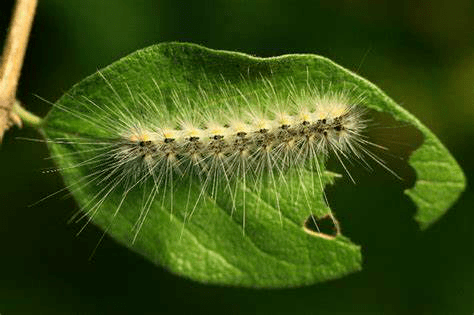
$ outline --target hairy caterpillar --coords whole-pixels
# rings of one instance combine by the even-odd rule
[[[72,110],[60,105],[56,107],[82,122],[85,130],[90,126],[97,128],[105,135],[99,137],[82,134],[78,137],[54,138],[49,141],[76,147],[72,154],[79,156],[85,153],[89,156],[70,168],[86,167],[89,175],[69,186],[72,190],[88,186],[98,186],[98,191],[82,209],[80,220],[88,216],[90,221],[100,210],[102,204],[112,193],[119,192],[121,196],[113,216],[119,212],[129,193],[140,188],[147,192],[139,209],[138,218],[133,228],[135,241],[155,198],[160,199],[163,205],[169,207],[171,218],[175,207],[174,190],[188,190],[184,210],[184,222],[193,216],[203,198],[226,199],[229,204],[231,216],[238,209],[242,217],[242,231],[245,232],[246,194],[251,193],[260,197],[267,187],[286,190],[289,196],[305,200],[304,207],[311,208],[310,198],[324,191],[322,164],[329,158],[337,159],[353,182],[346,163],[355,161],[369,168],[368,158],[396,175],[371,149],[380,146],[367,140],[366,131],[368,119],[362,106],[363,95],[352,89],[331,90],[311,81],[308,75],[304,88],[297,88],[290,79],[285,85],[285,93],[279,92],[270,79],[257,79],[260,90],[246,94],[237,87],[223,80],[217,97],[212,98],[201,85],[197,89],[197,98],[190,99],[173,90],[168,99],[177,110],[174,114],[167,110],[166,100],[157,81],[153,79],[156,97],[130,90],[127,96],[134,104],[134,111],[129,110],[126,103],[107,79],[102,77],[117,98],[105,105],[82,96],[80,110]],[[265,197],[280,211],[280,199],[278,191]],[[311,174],[310,184],[302,180],[288,181],[289,177],[303,178],[305,173]],[[206,102],[214,104],[212,110],[200,110]],[[202,84],[214,85],[204,78]]]

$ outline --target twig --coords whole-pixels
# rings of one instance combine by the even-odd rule
[[[6,41],[0,66],[0,143],[4,133],[11,125],[21,123],[21,119],[19,115],[13,111],[18,83],[30,32],[37,4],[37,0],[17,0]]]

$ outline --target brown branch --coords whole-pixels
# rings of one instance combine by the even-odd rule
[[[15,102],[16,92],[30,32],[37,4],[37,0],[17,0],[8,34],[6,40],[0,66],[0,143],[5,131],[12,125],[21,120],[18,115],[13,112],[13,106]]]

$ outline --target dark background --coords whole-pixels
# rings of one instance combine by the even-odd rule
[[[344,179],[330,194],[345,235],[363,247],[364,271],[341,279],[304,288],[279,290],[256,290],[207,286],[174,276],[139,257],[106,238],[92,259],[88,260],[101,234],[97,228],[90,227],[77,237],[80,226],[66,223],[77,207],[71,198],[52,198],[35,206],[29,206],[44,196],[64,187],[58,174],[41,174],[43,169],[52,166],[44,145],[20,140],[16,137],[38,138],[36,131],[15,129],[7,134],[0,152],[0,314],[74,314],[209,313],[382,314],[472,314],[474,310],[474,192],[470,186],[449,212],[425,232],[421,232],[412,218],[415,210],[410,200],[400,194],[404,184],[388,179],[391,175],[355,174],[360,180],[356,187]],[[323,55],[369,79],[416,116],[439,136],[464,169],[469,180],[473,180],[474,96],[474,2],[470,0],[448,1],[436,0],[417,3],[413,1],[336,1],[216,0],[212,1],[62,0],[40,0],[17,96],[28,109],[43,117],[50,107],[35,94],[53,102],[76,82],[121,57],[152,44],[169,41],[188,41],[217,49],[236,50],[263,57],[291,53],[314,53]],[[0,3],[0,44],[4,41],[13,3],[5,0]]]

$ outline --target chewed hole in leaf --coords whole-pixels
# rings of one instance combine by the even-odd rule
[[[331,215],[327,215],[320,217],[318,217],[312,214],[304,221],[304,230],[308,233],[312,235],[329,239],[333,239],[340,234],[340,229],[338,221]]]

